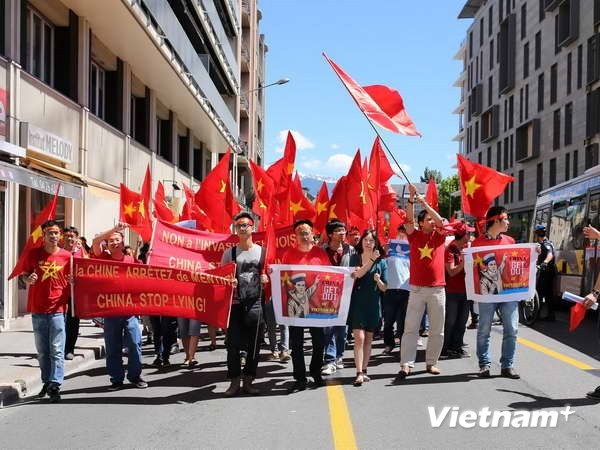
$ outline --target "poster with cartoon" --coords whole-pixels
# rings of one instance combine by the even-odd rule
[[[300,265],[292,265],[272,264],[271,269],[272,297],[276,320],[279,324],[295,326],[325,327],[346,324],[351,294],[354,280],[351,276],[355,269],[347,267]]]
[[[467,298],[480,302],[497,302],[518,301],[533,297],[536,284],[536,265],[537,253],[535,244],[517,244],[513,245],[473,247],[463,250],[464,256],[466,279]]]

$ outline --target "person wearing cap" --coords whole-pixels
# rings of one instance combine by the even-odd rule
[[[479,269],[480,283],[480,292],[482,295],[493,294],[491,295],[499,294],[503,291],[503,287],[501,274],[505,266],[506,256],[505,254],[499,267],[497,263],[495,253],[488,253],[482,257],[483,267]]]
[[[555,321],[555,311],[556,307],[554,293],[554,281],[556,273],[555,256],[555,250],[552,242],[547,239],[546,232],[546,227],[543,225],[536,225],[534,232],[539,245],[540,252],[537,259],[538,277],[536,289],[541,301],[543,300],[546,305],[547,311],[547,315],[540,320]]]
[[[315,245],[313,235],[313,222],[305,218],[294,222],[293,227],[296,239],[296,247],[290,248],[283,254],[282,264],[309,265],[323,265],[328,266],[330,262],[326,252],[321,248]],[[304,356],[304,327],[289,326],[289,341],[292,354],[293,376],[295,381],[289,390],[290,393],[305,390],[307,386],[306,367]],[[312,344],[312,354],[310,364],[310,373],[313,378],[315,386],[323,386],[324,382],[321,373],[324,349],[324,335],[323,328],[315,327],[309,327]]]
[[[515,358],[519,316],[518,311],[518,300],[508,302],[479,302],[479,322],[477,332],[477,353],[479,364],[479,378],[490,378],[491,356],[489,349],[491,328],[495,311],[498,310],[502,319],[503,335],[500,364],[501,364],[501,376],[512,379],[519,379],[520,375],[513,368]],[[506,208],[499,206],[494,206],[489,209],[486,215],[486,231],[472,242],[471,247],[484,246],[511,245],[515,243],[512,237],[505,235],[510,224]],[[502,266],[499,271],[495,261],[495,255],[485,255],[483,260],[488,259],[487,266],[488,275],[501,278]],[[491,294],[497,293],[502,289],[500,280],[500,286],[496,283],[489,284],[492,289]]]
[[[142,366],[141,334],[138,317],[134,315],[130,316],[122,316],[104,317],[104,335],[106,351],[106,365],[111,384],[107,390],[114,391],[122,389],[125,376],[125,372],[122,359],[123,355],[123,344],[127,345],[128,352],[127,356],[128,360],[127,375],[128,380],[137,388],[143,389],[148,387],[148,383],[141,378]],[[125,250],[124,237],[124,231],[128,228],[128,224],[119,222],[116,226],[100,234],[94,238],[92,248],[95,258],[128,263],[137,263],[136,259]],[[103,248],[105,242],[107,249]]]
[[[349,267],[351,258],[356,254],[355,248],[351,245],[344,242],[346,235],[346,225],[338,219],[333,219],[326,224],[325,229],[328,238],[328,242],[322,247],[326,252],[329,258],[330,265]],[[322,375],[330,375],[334,373],[339,369],[344,369],[343,356],[346,344],[347,326],[342,324],[341,326],[327,327],[324,329],[325,339],[325,354],[323,367],[321,371]]]
[[[591,308],[594,304],[598,303],[600,296],[600,276],[598,276],[596,280],[593,288],[589,294],[584,298],[583,304],[587,309]],[[600,240],[600,231],[590,225],[583,228],[583,232],[586,239],[591,239]],[[586,395],[589,399],[596,400],[600,400],[600,386],[597,386],[594,390],[587,393]]]
[[[447,246],[445,252],[445,262],[446,298],[445,311],[444,342],[441,355],[451,358],[462,358],[470,356],[462,347],[469,311],[469,306],[466,293],[464,263],[462,251],[467,245],[470,239],[470,233],[475,230],[463,222],[459,222],[454,228],[454,239]]]
[[[290,282],[293,287],[287,291],[287,313],[289,317],[307,318],[309,313],[310,299],[318,287],[318,279],[309,287],[306,285],[306,273],[295,273],[290,278]]]
[[[444,261],[445,233],[440,231],[443,226],[443,221],[439,213],[428,204],[422,195],[417,194],[415,185],[409,184],[409,197],[407,211],[407,222],[405,226],[410,248],[410,292],[405,322],[404,333],[402,337],[400,357],[401,369],[398,374],[398,378],[402,379],[409,375],[415,363],[419,330],[423,314],[426,307],[430,320],[430,331],[426,351],[426,372],[435,375],[442,373],[437,365],[443,344],[445,313],[445,290]],[[416,224],[414,218],[414,205],[415,201],[424,209],[418,214]]]
[[[62,229],[57,222],[50,220],[41,225],[43,240],[43,245],[30,251],[26,258],[21,278],[29,287],[28,294],[27,311],[32,314],[32,321],[33,331],[43,386],[37,397],[42,398],[48,394],[51,402],[56,402],[60,400],[60,387],[64,381],[65,318],[64,314],[67,310],[69,295],[70,264],[71,253],[58,246]]]

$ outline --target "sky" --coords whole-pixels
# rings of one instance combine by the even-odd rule
[[[472,19],[456,19],[466,0],[409,1],[402,0],[259,0],[259,7],[263,14],[259,29],[265,36],[268,47],[265,84],[287,77],[290,83],[271,87],[266,89],[265,166],[280,158],[287,130],[293,130],[298,145],[296,170],[303,174],[337,177],[345,174],[357,149],[361,150],[364,159],[369,153],[376,134],[321,54],[324,52],[361,85],[385,84],[399,91],[403,98],[405,107],[423,137],[402,136],[379,128],[380,134],[411,180],[417,182],[426,167],[440,170],[444,177],[454,174],[458,143],[452,140],[458,132],[458,115],[452,114],[460,100],[460,89],[452,86],[460,74],[462,63],[453,59]]]

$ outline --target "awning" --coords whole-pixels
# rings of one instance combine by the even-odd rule
[[[48,176],[16,165],[0,161],[0,179],[10,182],[21,184],[40,191],[50,194],[54,194],[59,184],[60,184],[59,196],[76,199],[82,199],[83,195],[83,191],[82,186],[53,176]],[[83,180],[77,179],[83,184]]]

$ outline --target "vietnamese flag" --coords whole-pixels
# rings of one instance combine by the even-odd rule
[[[291,182],[294,169],[296,154],[296,144],[292,134],[289,130],[288,132],[283,157],[271,165],[266,171],[266,172],[271,178],[275,184],[276,193],[282,192],[288,189]]]
[[[381,146],[380,138],[377,136],[373,144],[369,160],[369,167],[367,179],[367,186],[369,193],[371,206],[374,216],[376,216],[380,208],[381,187],[395,174]]]
[[[428,184],[425,199],[427,203],[435,210],[439,212],[438,192],[436,183],[434,179],[430,177]]]
[[[228,149],[219,162],[204,179],[201,184],[200,188],[195,195],[195,204],[211,219],[212,227],[215,232],[229,232],[232,219],[240,210],[239,206],[234,199],[229,178],[229,170],[231,153],[231,149]]]
[[[315,218],[314,227],[317,232],[322,232],[325,230],[325,226],[328,221],[328,215],[329,197],[327,185],[324,181],[317,195],[315,202],[315,207],[316,211]]]
[[[316,212],[313,204],[307,198],[302,188],[299,176],[296,174],[290,187],[289,208],[292,217],[292,221],[303,219],[314,220]]]
[[[381,184],[379,195],[380,193],[379,202],[379,211],[385,211],[389,212],[394,210],[397,206],[397,195],[389,182]]]
[[[131,190],[121,183],[120,186],[120,221],[129,224],[130,228],[139,234],[144,241],[149,241],[151,238],[151,224],[149,214],[145,200],[140,193]]]
[[[40,225],[49,220],[54,220],[56,216],[56,210],[58,198],[58,193],[61,185],[59,184],[53,198],[36,216],[32,222],[32,228],[33,230],[28,238],[24,247],[13,269],[8,278],[9,280],[23,273],[25,262],[31,250],[43,246],[43,231]]]
[[[253,184],[255,192],[260,195],[262,199],[269,201],[274,191],[275,185],[274,181],[263,168],[254,162],[249,159],[250,168],[252,173],[253,179]]]
[[[159,180],[157,187],[154,200],[154,213],[156,217],[167,222],[173,223],[177,221],[174,212],[168,207],[166,202],[164,188],[163,184]]]
[[[355,81],[324,53],[322,54],[329,63],[359,107],[368,118],[380,126],[395,133],[399,133],[412,136],[421,136],[405,109],[403,100],[399,92],[385,85],[381,85],[361,86]]]
[[[349,223],[348,219],[349,219],[347,204],[346,185],[346,176],[342,176],[333,188],[328,207],[328,220],[337,219],[348,225]]]
[[[363,168],[361,162],[360,150],[357,150],[356,154],[347,174],[346,180],[347,203],[349,212],[354,214],[362,220],[367,220],[370,218],[369,195],[367,185],[367,181],[363,176]]]
[[[513,177],[506,175],[488,167],[470,161],[458,154],[458,170],[460,182],[463,212],[480,218],[485,216],[494,199],[502,193],[510,182],[514,181]]]
[[[587,311],[586,307],[581,303],[577,302],[571,307],[570,311],[569,328],[569,332],[571,332],[578,328],[584,318]]]

